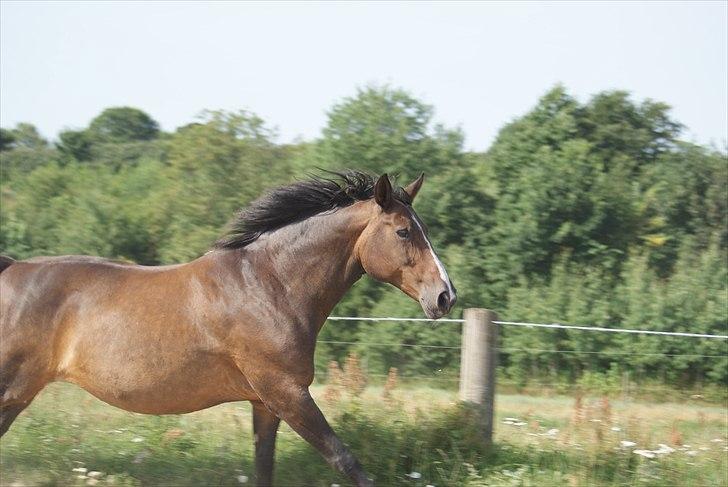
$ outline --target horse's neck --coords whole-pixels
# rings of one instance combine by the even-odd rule
[[[267,278],[280,282],[286,293],[285,298],[296,311],[298,320],[307,322],[318,331],[334,307],[355,282],[362,276],[363,270],[354,254],[355,243],[367,223],[367,209],[363,202],[331,213],[316,216],[264,235],[250,246],[250,251],[265,255]]]

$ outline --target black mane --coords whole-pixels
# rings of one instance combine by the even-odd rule
[[[214,248],[225,249],[241,248],[253,242],[262,234],[308,218],[320,213],[346,207],[356,202],[372,198],[376,180],[374,176],[363,172],[350,170],[342,172],[328,172],[329,177],[318,176],[274,189],[253,202],[246,208],[239,211],[229,226],[229,231],[214,244]],[[395,198],[406,204],[412,204],[409,195],[401,188],[393,185]]]

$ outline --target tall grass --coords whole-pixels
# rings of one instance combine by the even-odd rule
[[[497,396],[496,443],[489,451],[482,444],[478,410],[457,403],[454,392],[434,388],[397,386],[396,373],[391,372],[387,387],[372,386],[362,389],[356,362],[347,363],[338,384],[313,387],[313,393],[338,432],[381,486],[476,486],[685,485],[728,485],[726,453],[728,442],[726,408],[695,404],[628,402],[587,395],[581,397],[504,395]],[[248,485],[253,484],[251,415],[247,403],[230,403],[189,415],[156,417],[128,413],[104,404],[69,384],[55,384],[47,388],[0,441],[0,485],[86,486],[91,485],[152,486]],[[330,469],[320,456],[284,424],[279,435],[276,476],[278,486],[328,486],[349,484]]]

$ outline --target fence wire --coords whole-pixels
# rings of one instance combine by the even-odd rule
[[[690,357],[705,358],[725,358],[727,355],[683,354],[665,353],[652,353],[634,352],[610,351],[561,350],[525,348],[498,347],[497,350],[503,352],[520,352],[582,354],[615,355],[646,356]],[[404,347],[419,348],[442,349],[460,349],[461,346],[432,345],[422,344],[398,343],[352,341],[322,340],[318,340],[319,343],[350,345],[363,345],[377,347]]]
[[[569,329],[575,330],[586,331],[655,335],[698,338],[717,339],[728,339],[728,335],[701,334],[697,333],[681,332],[671,332],[652,330],[629,329],[623,328],[611,328],[596,326],[569,325],[557,323],[536,323],[505,321],[494,321],[492,322],[499,325],[514,326],[519,326],[535,328]],[[403,322],[434,322],[463,323],[465,319],[443,319],[435,320],[424,318],[373,317],[329,317],[328,320],[335,321],[380,321]]]

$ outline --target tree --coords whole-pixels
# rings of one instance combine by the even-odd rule
[[[81,162],[91,160],[91,152],[92,142],[87,132],[80,130],[64,130],[59,135],[59,140],[56,144],[57,148],[64,160],[75,160]]]
[[[621,262],[631,247],[645,245],[641,237],[646,226],[643,209],[638,203],[641,199],[640,187],[635,183],[643,171],[658,164],[664,154],[674,151],[679,124],[669,119],[666,105],[647,101],[639,105],[630,101],[625,92],[603,92],[583,106],[567,94],[561,85],[548,92],[531,112],[503,128],[487,156],[493,175],[498,182],[495,230],[491,233],[488,248],[491,278],[502,301],[509,282],[520,276],[548,276],[554,263],[564,254],[572,261],[613,269],[613,275],[619,275]]]
[[[34,125],[27,123],[18,123],[12,131],[12,135],[14,139],[14,147],[18,148],[20,147],[28,149],[41,149],[47,147],[48,143],[39,133],[37,129]]]
[[[463,140],[460,130],[447,130],[441,127],[432,127],[433,108],[417,100],[402,89],[369,86],[358,90],[356,95],[336,104],[328,113],[328,122],[324,130],[318,154],[325,166],[333,168],[355,167],[377,173],[399,173],[404,177],[412,179],[422,172],[433,174],[443,169],[460,156]]]
[[[15,141],[15,137],[12,131],[4,128],[0,128],[0,151],[6,151],[12,149],[14,145]]]
[[[166,238],[160,249],[160,256],[167,262],[184,261],[199,255],[211,246],[222,233],[225,225],[233,216],[236,211],[258,196],[266,189],[283,182],[288,172],[288,165],[283,152],[269,140],[274,134],[257,115],[244,111],[232,112],[216,111],[203,113],[201,119],[203,123],[191,124],[181,128],[168,142],[169,149],[166,156],[169,167],[167,175],[165,200],[169,202],[169,225],[166,231]]]
[[[91,121],[87,132],[94,142],[109,143],[118,143],[150,140],[156,138],[159,132],[159,127],[157,122],[144,112],[138,109],[129,107],[116,107],[106,109],[98,116]]]

